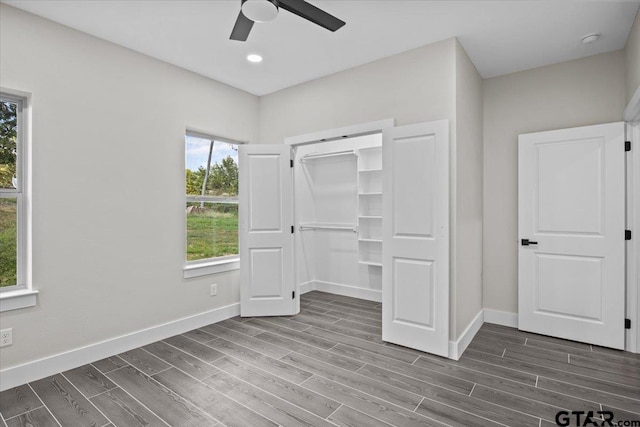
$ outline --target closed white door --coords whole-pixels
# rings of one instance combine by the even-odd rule
[[[275,316],[296,314],[299,308],[297,291],[295,293],[293,267],[293,213],[292,200],[293,192],[290,148],[283,144],[278,145],[243,145],[239,146],[240,253],[241,316]]]
[[[623,123],[608,124],[520,135],[519,146],[519,329],[527,331],[620,349],[624,349],[625,275],[625,164]]]
[[[448,353],[449,317],[449,150],[448,120],[444,120],[387,129],[383,133],[383,234],[382,337],[385,341],[447,357]]]

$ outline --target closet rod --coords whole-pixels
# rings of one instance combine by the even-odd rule
[[[301,230],[299,231],[318,229],[335,230],[344,231],[348,231],[357,232],[357,230],[355,226],[343,226],[323,225],[300,225],[299,229]]]
[[[300,160],[301,162],[305,160],[316,159],[320,158],[333,157],[349,155],[356,155],[356,151],[354,150],[345,150],[347,151],[342,151],[326,153],[310,154],[304,155]]]

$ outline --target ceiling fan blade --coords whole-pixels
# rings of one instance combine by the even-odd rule
[[[244,16],[243,12],[239,12],[239,14],[231,34],[230,37],[231,40],[246,41],[255,21],[253,21]]]
[[[331,31],[335,31],[345,25],[345,22],[331,15],[303,0],[279,0],[279,7],[321,26]]]

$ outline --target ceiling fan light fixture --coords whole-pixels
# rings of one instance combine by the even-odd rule
[[[253,21],[261,23],[270,21],[276,18],[278,11],[277,1],[273,0],[243,0],[241,9],[244,16]]]
[[[598,33],[593,33],[583,36],[582,39],[581,38],[583,44],[590,44],[596,41],[600,38],[600,34]]]

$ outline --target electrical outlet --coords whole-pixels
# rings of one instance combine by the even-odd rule
[[[217,284],[212,284],[210,287],[210,296],[214,296],[217,295]]]
[[[0,331],[0,347],[3,347],[12,345],[12,328],[1,330]]]

